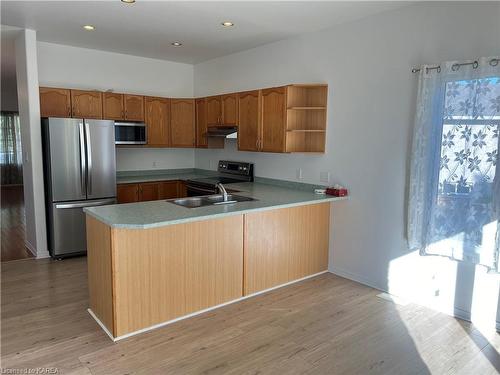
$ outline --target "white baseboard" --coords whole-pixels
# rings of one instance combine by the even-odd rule
[[[38,251],[35,246],[32,245],[29,241],[25,240],[25,245],[28,250],[35,258],[40,259],[49,258],[50,256],[49,252],[47,251]]]
[[[110,338],[115,342],[120,340],[146,332],[189,318],[235,303],[241,301],[284,287],[308,279],[318,276],[328,272],[327,270],[295,280],[251,294],[214,306],[188,314],[174,319],[153,325],[121,336],[115,337],[112,334],[92,311],[91,308],[87,309],[89,313]]]

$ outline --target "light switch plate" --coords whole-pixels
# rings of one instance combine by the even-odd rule
[[[303,178],[303,173],[301,168],[298,168],[296,171],[296,177],[298,180],[302,180]]]

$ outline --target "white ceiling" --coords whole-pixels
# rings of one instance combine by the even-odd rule
[[[297,1],[293,2],[235,1],[231,2],[197,1],[153,1],[137,0],[135,4],[127,5],[118,0],[104,1],[5,1],[1,0],[1,24],[37,30],[37,40],[63,44],[193,64],[301,34],[320,30],[406,5],[409,2],[359,2]],[[226,19],[235,23],[235,27],[223,28],[220,23]],[[91,24],[96,27],[96,31],[90,32],[81,29],[84,24]],[[170,44],[174,41],[182,41],[183,47],[175,47]]]

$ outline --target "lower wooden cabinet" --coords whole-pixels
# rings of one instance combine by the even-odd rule
[[[138,191],[139,193],[139,184],[118,184],[117,187],[117,202],[120,203],[129,203],[138,202],[139,200]]]
[[[171,181],[148,182],[140,183],[133,183],[117,184],[117,201],[119,204],[124,203],[130,203],[166,199],[186,197],[187,193],[186,182],[178,180]]]
[[[156,182],[151,182],[153,183],[140,183],[139,186],[139,201],[143,202],[144,201],[149,201],[156,200],[160,199],[159,193],[160,189],[160,183]]]
[[[279,285],[327,270],[328,265],[330,203],[322,203],[246,214],[244,224],[244,295],[252,294]]]

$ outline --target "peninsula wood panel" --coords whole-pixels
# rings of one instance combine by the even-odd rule
[[[260,127],[261,123],[260,118],[260,94],[259,90],[255,90],[256,91],[240,92],[238,100],[239,104],[238,134],[238,150],[251,151],[259,151],[259,142],[261,130]]]
[[[39,87],[40,103],[40,111],[41,117],[71,117],[71,93],[69,89],[51,88],[43,87]]]
[[[307,276],[327,270],[328,264],[328,254],[330,203],[324,203],[245,214],[244,241],[244,294],[247,295]]]
[[[195,147],[195,103],[194,99],[171,99],[171,147]]]
[[[71,90],[72,117],[76,118],[97,119],[102,119],[103,114],[102,107],[102,92],[97,91],[93,91]]]
[[[93,312],[101,321],[106,326],[110,332],[114,333],[113,289],[112,272],[111,237],[111,231],[110,227],[86,214],[87,244],[87,255],[88,273],[89,299],[90,308]]]
[[[242,297],[243,253],[243,215],[229,217],[141,230],[113,229],[115,293],[116,326],[115,335],[118,336],[173,319],[197,310]]]
[[[103,118],[111,120],[124,120],[124,105],[123,94],[107,92],[103,93]]]

